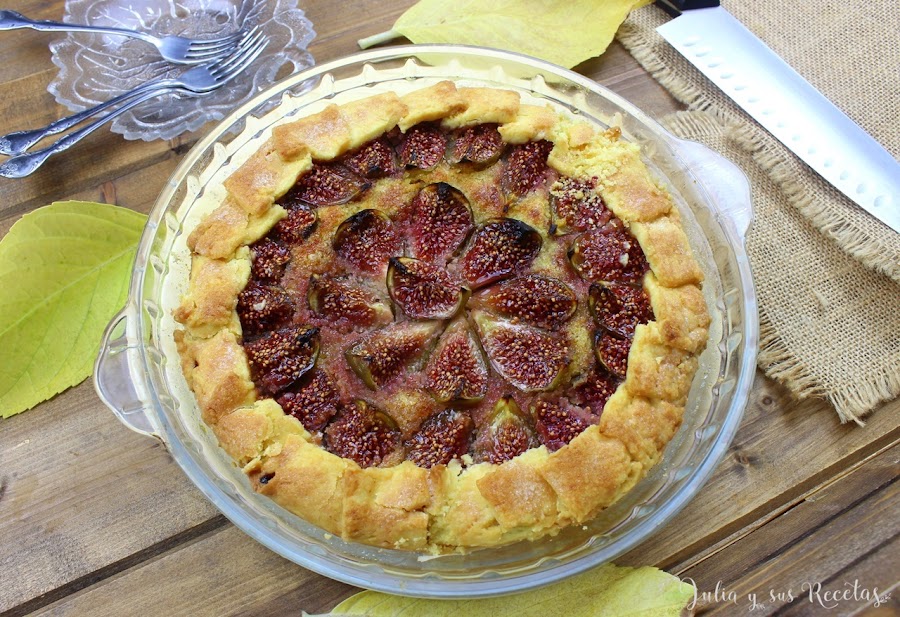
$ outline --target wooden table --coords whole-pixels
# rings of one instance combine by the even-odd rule
[[[0,422],[0,615],[51,614],[78,615],[257,615],[325,612],[356,590],[283,560],[236,529],[204,499],[173,462],[161,443],[128,431],[99,400],[89,380],[30,411]],[[797,402],[784,389],[759,373],[738,435],[712,480],[679,517],[646,543],[616,560],[623,565],[655,565],[697,583],[702,614],[896,614],[900,609],[896,587],[900,578],[900,491],[897,486],[900,427],[900,400],[876,410],[864,427],[840,424],[829,404],[816,400]],[[26,212],[58,199],[103,200],[148,213],[164,183],[198,135],[186,135],[168,142],[131,142],[104,129],[28,178],[0,181],[0,235]],[[42,126],[67,113],[46,90],[57,69],[50,63],[47,35],[21,30],[0,35],[0,132]],[[356,52],[356,39],[386,30],[412,1],[408,0],[300,1],[319,34],[310,48],[318,63]],[[658,117],[680,107],[617,43],[602,57],[580,65],[577,69]],[[35,18],[58,19],[63,15],[63,0],[15,0],[7,6]],[[893,596],[878,609],[864,592],[875,589]],[[827,611],[819,603],[838,591],[837,608]]]

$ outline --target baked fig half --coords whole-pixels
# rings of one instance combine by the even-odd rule
[[[274,283],[278,282],[282,276],[287,265],[291,259],[290,249],[282,243],[266,237],[250,246],[251,260],[251,277],[261,282]]]
[[[339,394],[331,377],[325,372],[315,368],[284,392],[276,399],[286,414],[290,415],[299,420],[305,429],[311,432],[321,431],[337,413],[339,409]]]
[[[459,129],[453,133],[449,150],[448,161],[452,163],[467,161],[479,165],[488,165],[498,160],[503,152],[505,146],[497,124],[493,123],[487,123]]]
[[[266,333],[261,337],[243,344],[254,381],[263,394],[276,395],[299,379],[314,366],[319,352],[319,344],[318,329],[304,326],[290,326]]]
[[[500,464],[517,456],[538,445],[537,437],[531,423],[511,396],[499,399],[487,416],[485,421],[473,445],[473,455],[476,462],[487,462],[495,464]]]
[[[342,161],[345,166],[358,175],[368,179],[376,179],[395,174],[400,168],[393,148],[385,137],[381,137],[365,144],[355,151],[344,156]]]
[[[408,460],[420,467],[429,468],[439,465],[445,465],[455,458],[459,458],[468,452],[474,425],[472,418],[465,412],[452,409],[446,409],[428,418],[405,444]]]
[[[437,182],[423,187],[412,200],[409,227],[412,257],[437,263],[445,263],[458,250],[473,227],[473,217],[469,201],[461,191],[444,182]]]
[[[595,282],[625,282],[632,283],[640,281],[649,268],[648,264],[639,243],[618,219],[614,219],[602,228],[586,232],[577,237],[569,253],[570,262],[577,273],[585,280]]]
[[[575,232],[582,232],[602,227],[611,220],[612,214],[607,208],[601,196],[595,191],[596,179],[585,180],[564,177],[559,179],[551,186],[550,193],[551,217],[551,232],[555,235],[563,235]]]
[[[543,242],[540,234],[528,224],[514,218],[498,218],[488,220],[474,231],[462,258],[462,273],[471,288],[476,289],[514,275],[529,267],[539,253]]]
[[[389,306],[375,294],[361,287],[359,283],[348,277],[337,277],[329,275],[312,275],[309,282],[307,297],[310,310],[334,322],[345,322],[352,325],[363,326],[383,325],[393,321],[393,314]]]
[[[399,462],[402,456],[400,431],[396,422],[387,414],[366,401],[356,400],[350,405],[345,406],[338,418],[329,424],[325,431],[325,444],[327,449],[338,456],[354,461],[363,468]]]
[[[286,216],[280,220],[276,224],[273,228],[273,235],[286,244],[290,246],[301,244],[312,232],[315,228],[317,221],[317,215],[314,209],[305,204],[288,209]]]
[[[539,399],[532,407],[532,413],[536,430],[540,441],[550,452],[555,451],[566,445],[596,421],[596,417],[591,413],[572,404],[565,398],[555,400]]]
[[[601,365],[593,366],[589,373],[575,380],[568,396],[571,402],[598,416],[602,411],[609,399],[615,392],[621,382],[620,378],[614,375]]]
[[[430,263],[412,258],[400,257],[391,257],[389,263],[386,280],[387,289],[395,305],[411,319],[449,319],[458,312],[468,296],[468,290],[464,288],[443,268]]]
[[[618,337],[608,332],[600,331],[595,336],[594,352],[599,362],[610,372],[620,378],[624,379],[626,374],[627,368],[628,356],[631,346],[631,339]]]
[[[400,164],[405,167],[415,167],[420,169],[429,170],[437,166],[443,159],[447,149],[448,140],[444,133],[436,124],[428,123],[422,123],[412,127],[404,134],[397,151]]]
[[[514,197],[522,197],[545,183],[551,174],[547,161],[549,155],[553,147],[553,143],[546,140],[538,140],[515,146],[509,151],[501,179],[501,184],[506,193]]]
[[[364,209],[350,216],[339,225],[332,240],[333,249],[340,259],[349,265],[363,272],[374,274],[384,273],[388,258],[401,252],[401,243],[393,222],[384,212],[374,209]]]
[[[577,298],[574,291],[568,285],[557,279],[539,274],[530,274],[507,280],[479,292],[473,297],[470,306],[485,308],[505,318],[543,328],[551,329],[556,328],[570,319],[577,308]]]
[[[251,280],[245,288],[238,294],[236,308],[242,328],[242,332],[246,335],[258,334],[262,332],[290,322],[294,308],[294,304],[290,294],[281,287],[276,285],[264,285]]]
[[[280,201],[290,205],[301,203],[319,207],[347,203],[369,187],[370,183],[339,163],[314,163],[311,169],[302,175],[292,189]]]
[[[440,328],[440,322],[400,322],[370,333],[353,343],[345,352],[346,361],[369,389],[375,390],[383,387],[397,378],[422,357],[430,347]]]
[[[632,285],[611,283],[593,283],[589,290],[589,307],[598,325],[624,338],[632,338],[637,325],[651,321],[654,317],[648,294],[641,287]]]
[[[543,391],[553,389],[559,384],[569,360],[569,351],[567,343],[563,337],[523,324],[497,319],[482,311],[473,311],[472,316],[475,323],[484,349],[494,370],[498,373],[512,386],[524,392]]]
[[[438,342],[428,361],[425,371],[426,379],[425,384],[427,389],[437,401],[444,403],[452,401],[464,403],[473,403],[482,400],[487,392],[489,375],[488,367],[479,343],[464,320],[460,319],[449,326]]]

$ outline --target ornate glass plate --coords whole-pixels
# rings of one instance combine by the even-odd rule
[[[294,0],[67,0],[63,21],[142,30],[158,36],[179,35],[194,38],[213,38],[234,32],[245,26],[260,25],[270,41],[263,52],[246,71],[223,88],[208,95],[198,97],[170,94],[149,101],[115,119],[110,129],[128,139],[170,139],[185,132],[196,130],[208,121],[219,120],[278,80],[315,64],[306,48],[315,36],[312,24]],[[191,67],[172,65],[161,59],[154,47],[140,40],[99,34],[69,33],[66,38],[50,43],[52,61],[61,69],[48,88],[58,102],[74,112],[88,108],[152,79],[176,76]]]

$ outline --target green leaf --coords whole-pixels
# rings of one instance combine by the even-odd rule
[[[83,380],[91,374],[104,328],[125,301],[135,250],[147,216],[127,209],[100,203],[70,201],[54,203],[31,212],[15,223],[0,243],[0,365],[0,416],[5,418],[26,410]]]
[[[443,43],[476,45],[496,48],[527,54],[570,68],[605,51],[618,28],[631,10],[647,4],[653,0],[571,0],[563,2],[540,0],[421,0],[397,19],[391,31],[360,40],[360,47],[365,48],[403,35],[415,43]]]
[[[396,596],[370,591],[358,593],[339,604],[330,615],[365,615],[369,617],[456,617],[461,614],[470,617],[545,617],[549,615],[604,617],[678,617],[694,598],[695,587],[663,571],[651,567],[629,568],[608,564],[552,585],[516,595],[477,600],[429,600]]]

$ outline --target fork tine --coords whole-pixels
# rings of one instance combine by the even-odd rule
[[[212,49],[220,49],[237,46],[260,29],[258,24],[247,30],[239,30],[221,38],[202,41],[192,41],[189,52],[205,52]]]
[[[267,45],[269,40],[259,32],[255,42],[251,45],[242,49],[242,51],[232,56],[236,63],[231,62],[217,70],[225,71],[219,74],[214,73],[216,80],[223,84],[239,74],[260,55]]]
[[[240,43],[235,43],[219,48],[215,48],[198,52],[188,51],[185,56],[196,63],[208,61],[215,61],[221,58],[226,57],[232,52],[241,48]]]
[[[242,41],[236,52],[233,53],[210,66],[209,69],[212,74],[218,78],[219,74],[233,70],[231,66],[242,62],[244,58],[251,54],[262,43],[263,48],[268,41],[261,31],[257,31],[254,35]]]
[[[216,39],[198,40],[192,41],[189,51],[206,51],[212,49],[219,49],[237,44],[246,35],[248,31],[242,30]]]

